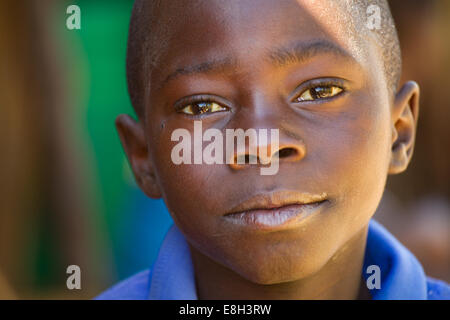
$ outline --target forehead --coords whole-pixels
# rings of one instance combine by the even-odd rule
[[[186,66],[207,67],[204,62],[232,60],[243,66],[254,66],[256,62],[265,61],[262,55],[272,52],[277,48],[290,47],[303,43],[322,42],[332,46],[362,64],[367,60],[365,44],[355,31],[358,27],[357,19],[352,16],[350,2],[346,0],[212,0],[203,1],[192,0],[188,1],[167,1],[158,11],[154,17],[152,28],[164,28],[165,44],[159,56],[157,67],[152,74],[152,81],[163,82],[178,70],[187,70]]]

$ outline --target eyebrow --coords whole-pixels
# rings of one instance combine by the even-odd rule
[[[302,42],[296,42],[286,47],[282,47],[269,52],[268,57],[269,61],[274,64],[280,66],[296,63],[303,63],[316,56],[327,54],[331,54],[338,58],[344,59],[354,63],[358,61],[347,51],[339,46],[327,40],[312,40],[314,41]]]
[[[334,43],[324,40],[313,40],[315,41],[301,42],[297,42],[290,45],[290,46],[278,48],[267,52],[266,57],[269,62],[280,67],[296,63],[303,63],[315,56],[326,54],[331,54],[337,57],[354,63],[358,61],[348,52]],[[224,72],[230,69],[235,68],[238,64],[237,59],[228,58],[216,59],[195,65],[178,68],[167,76],[160,86],[161,88],[168,82],[182,75],[203,74],[214,72]]]
[[[204,74],[221,71],[224,72],[229,69],[234,68],[238,65],[237,61],[233,59],[229,58],[224,58],[222,59],[216,59],[198,64],[197,65],[189,66],[178,68],[173,72],[167,76],[163,82],[160,87],[162,87],[168,82],[182,75],[200,74]]]

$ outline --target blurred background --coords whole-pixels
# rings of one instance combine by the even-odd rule
[[[121,113],[133,114],[126,87],[125,60],[128,26],[133,0],[80,0],[76,1],[26,0],[22,1],[2,0],[0,6],[0,299],[90,299],[114,283],[150,266],[156,257],[161,242],[172,221],[162,201],[146,198],[136,186],[114,127],[115,117]],[[389,178],[386,192],[375,217],[418,257],[428,275],[450,281],[450,92],[446,82],[450,68],[450,0],[390,0],[401,43],[404,67],[403,80],[415,79],[422,89],[418,134],[413,160],[406,173]],[[73,264],[81,267],[82,290],[68,290],[66,286],[66,267]],[[67,6],[77,4],[81,10],[81,30],[66,29]]]

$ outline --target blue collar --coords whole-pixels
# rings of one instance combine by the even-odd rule
[[[397,299],[416,300],[427,299],[427,288],[426,277],[420,264],[414,256],[383,227],[375,221],[370,221],[363,272],[364,279],[371,275],[366,273],[367,267],[371,265],[379,266],[381,273],[381,289],[370,289],[373,300]],[[194,274],[189,248],[185,239],[177,227],[173,225],[168,232],[163,242],[151,272],[149,299],[178,300],[196,300],[197,298]]]
[[[421,265],[412,253],[406,248],[391,234],[380,224],[374,220],[370,220],[363,271],[363,275],[366,280],[371,275],[366,273],[367,267],[371,265],[376,265],[380,267],[381,275],[381,288],[370,290],[373,300],[427,300],[427,278]]]
[[[194,272],[192,262],[188,245],[184,237],[176,226],[172,225],[167,234],[160,248],[158,256],[151,271],[149,298],[151,300],[197,300]]]

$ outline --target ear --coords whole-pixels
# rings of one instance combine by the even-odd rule
[[[144,129],[141,123],[136,121],[128,115],[123,114],[118,116],[115,122],[118,133],[123,147],[137,182],[142,191],[148,196],[152,198],[161,198],[161,193],[154,173],[154,169],[151,163],[149,155],[148,148],[145,137]]]
[[[420,90],[418,84],[412,80],[403,85],[396,95],[392,112],[392,144],[390,164],[388,174],[397,174],[405,171],[412,157],[414,147],[417,124],[419,108],[419,98]]]

